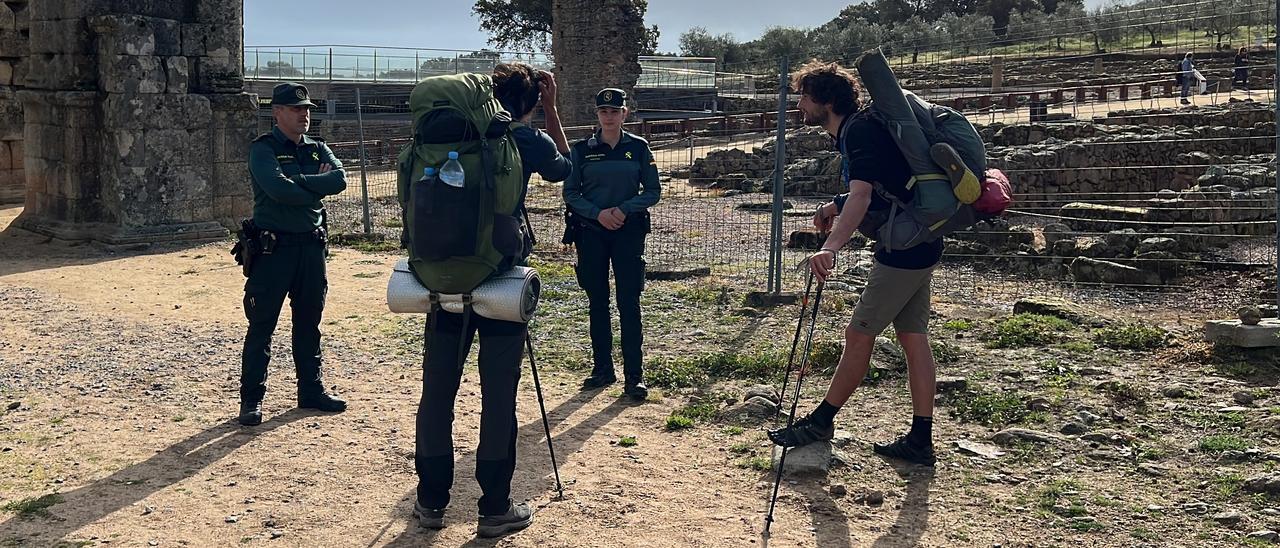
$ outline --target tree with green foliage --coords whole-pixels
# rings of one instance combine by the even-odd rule
[[[552,11],[552,0],[476,0],[472,12],[480,21],[480,28],[489,34],[489,43],[500,48],[536,51],[545,51],[549,49],[553,22]],[[644,42],[641,49],[641,54],[651,54],[656,51],[660,32],[655,24],[645,29]],[[642,18],[647,10],[647,0],[634,0]]]
[[[920,53],[933,46],[933,37],[937,32],[933,26],[916,15],[907,20],[894,26],[893,31],[897,36],[899,41],[912,51],[912,63],[917,63]]]
[[[705,27],[696,26],[681,34],[679,41],[681,55],[696,57],[715,57],[720,67],[730,64],[736,64],[745,61],[743,48],[730,33],[725,33],[718,35],[712,35]]]
[[[769,27],[761,37],[754,43],[763,57],[770,60],[776,60],[784,58],[790,59],[793,65],[812,56],[813,52],[809,42],[809,32],[803,29],[788,27]]]
[[[938,23],[950,41],[953,51],[967,56],[972,52],[980,52],[988,50],[995,37],[993,31],[993,17],[982,15],[976,15],[958,16],[952,13],[948,13],[939,18]]]

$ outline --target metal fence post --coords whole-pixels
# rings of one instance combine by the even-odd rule
[[[770,238],[768,290],[776,295],[781,292],[782,255],[781,250],[783,226],[783,202],[784,186],[783,175],[786,159],[785,141],[786,133],[786,117],[789,68],[789,60],[784,57],[781,61],[779,72],[778,103],[778,116],[776,133],[775,162]]]
[[[331,82],[333,81],[333,48],[329,48],[328,51],[327,67],[328,77],[328,81]]]
[[[362,112],[362,101],[360,88],[356,87],[356,105],[360,144],[361,182],[361,187],[363,214],[363,226],[365,234],[371,234],[371,221],[367,179],[367,163],[365,139]]]
[[[1277,120],[1280,120],[1280,5],[1272,3],[1272,7],[1275,11],[1275,61],[1276,71],[1273,77],[1273,100],[1276,110]],[[1276,223],[1276,267],[1275,272],[1277,276],[1276,293],[1276,303],[1280,307],[1280,169],[1277,169],[1276,181],[1277,193],[1276,208],[1277,212]],[[1278,129],[1277,136],[1276,161],[1280,163],[1280,129]]]

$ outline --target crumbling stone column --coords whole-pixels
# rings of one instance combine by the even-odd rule
[[[25,190],[23,134],[23,116],[21,104],[16,96],[25,78],[25,66],[24,59],[28,52],[28,41],[30,21],[26,0],[12,1],[0,2],[0,204],[19,203],[23,201]]]
[[[251,194],[245,165],[249,141],[254,136],[256,104],[253,96],[242,93],[242,3],[238,0],[199,0],[186,2],[102,1],[32,3],[28,88],[18,94],[25,109],[27,199],[17,226],[63,239],[89,239],[115,244],[223,237],[251,208]]]
[[[556,65],[555,70],[559,91],[559,111],[566,124],[581,125],[594,123],[594,94],[604,87],[617,87],[627,91],[634,109],[634,87],[640,73],[638,58],[645,30],[642,16],[634,0],[553,0],[553,19],[552,48]]]

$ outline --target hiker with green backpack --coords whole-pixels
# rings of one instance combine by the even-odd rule
[[[944,251],[943,235],[967,227],[1008,207],[1008,184],[1002,173],[986,171],[983,144],[971,124],[955,111],[925,102],[899,87],[884,58],[877,50],[858,59],[857,68],[873,101],[862,107],[854,75],[833,63],[810,62],[792,76],[792,87],[801,94],[799,105],[805,124],[824,128],[834,138],[841,153],[843,177],[850,191],[819,207],[813,222],[820,232],[831,231],[820,249],[807,260],[820,284],[833,274],[836,255],[848,242],[856,229],[875,241],[874,263],[845,333],[845,346],[824,400],[809,415],[767,435],[778,446],[795,447],[834,437],[834,417],[867,375],[876,337],[891,323],[906,356],[913,413],[911,431],[891,443],[872,445],[877,454],[928,466],[935,464],[932,436],[935,365],[928,337],[931,279]]]
[[[485,283],[522,269],[533,244],[522,206],[529,178],[534,171],[550,182],[567,178],[570,165],[560,152],[567,150],[555,107],[555,84],[550,75],[519,64],[498,65],[493,75],[463,74],[427,78],[416,85],[409,98],[414,121],[413,140],[399,157],[398,194],[404,212],[409,271],[432,295],[425,336],[422,391],[416,422],[415,469],[419,479],[414,514],[422,527],[442,529],[454,472],[453,411],[466,357],[477,332],[480,340],[478,363],[482,403],[475,475],[482,492],[478,505],[478,536],[492,537],[523,529],[533,521],[529,504],[511,500],[511,482],[515,468],[517,429],[516,398],[528,323],[485,317],[482,299]],[[528,125],[537,104],[543,105],[552,138]],[[461,295],[461,311],[447,311],[441,299]],[[461,181],[445,181],[444,174],[458,168],[460,163]],[[513,295],[515,301],[528,301],[527,295]]]

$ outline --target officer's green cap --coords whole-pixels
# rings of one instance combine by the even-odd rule
[[[625,107],[626,93],[624,90],[616,88],[606,88],[598,92],[595,98],[595,104],[596,108],[607,107],[621,108]]]
[[[316,105],[310,101],[308,91],[305,86],[291,82],[286,82],[276,85],[273,89],[271,105],[294,106],[303,106],[314,107]]]

